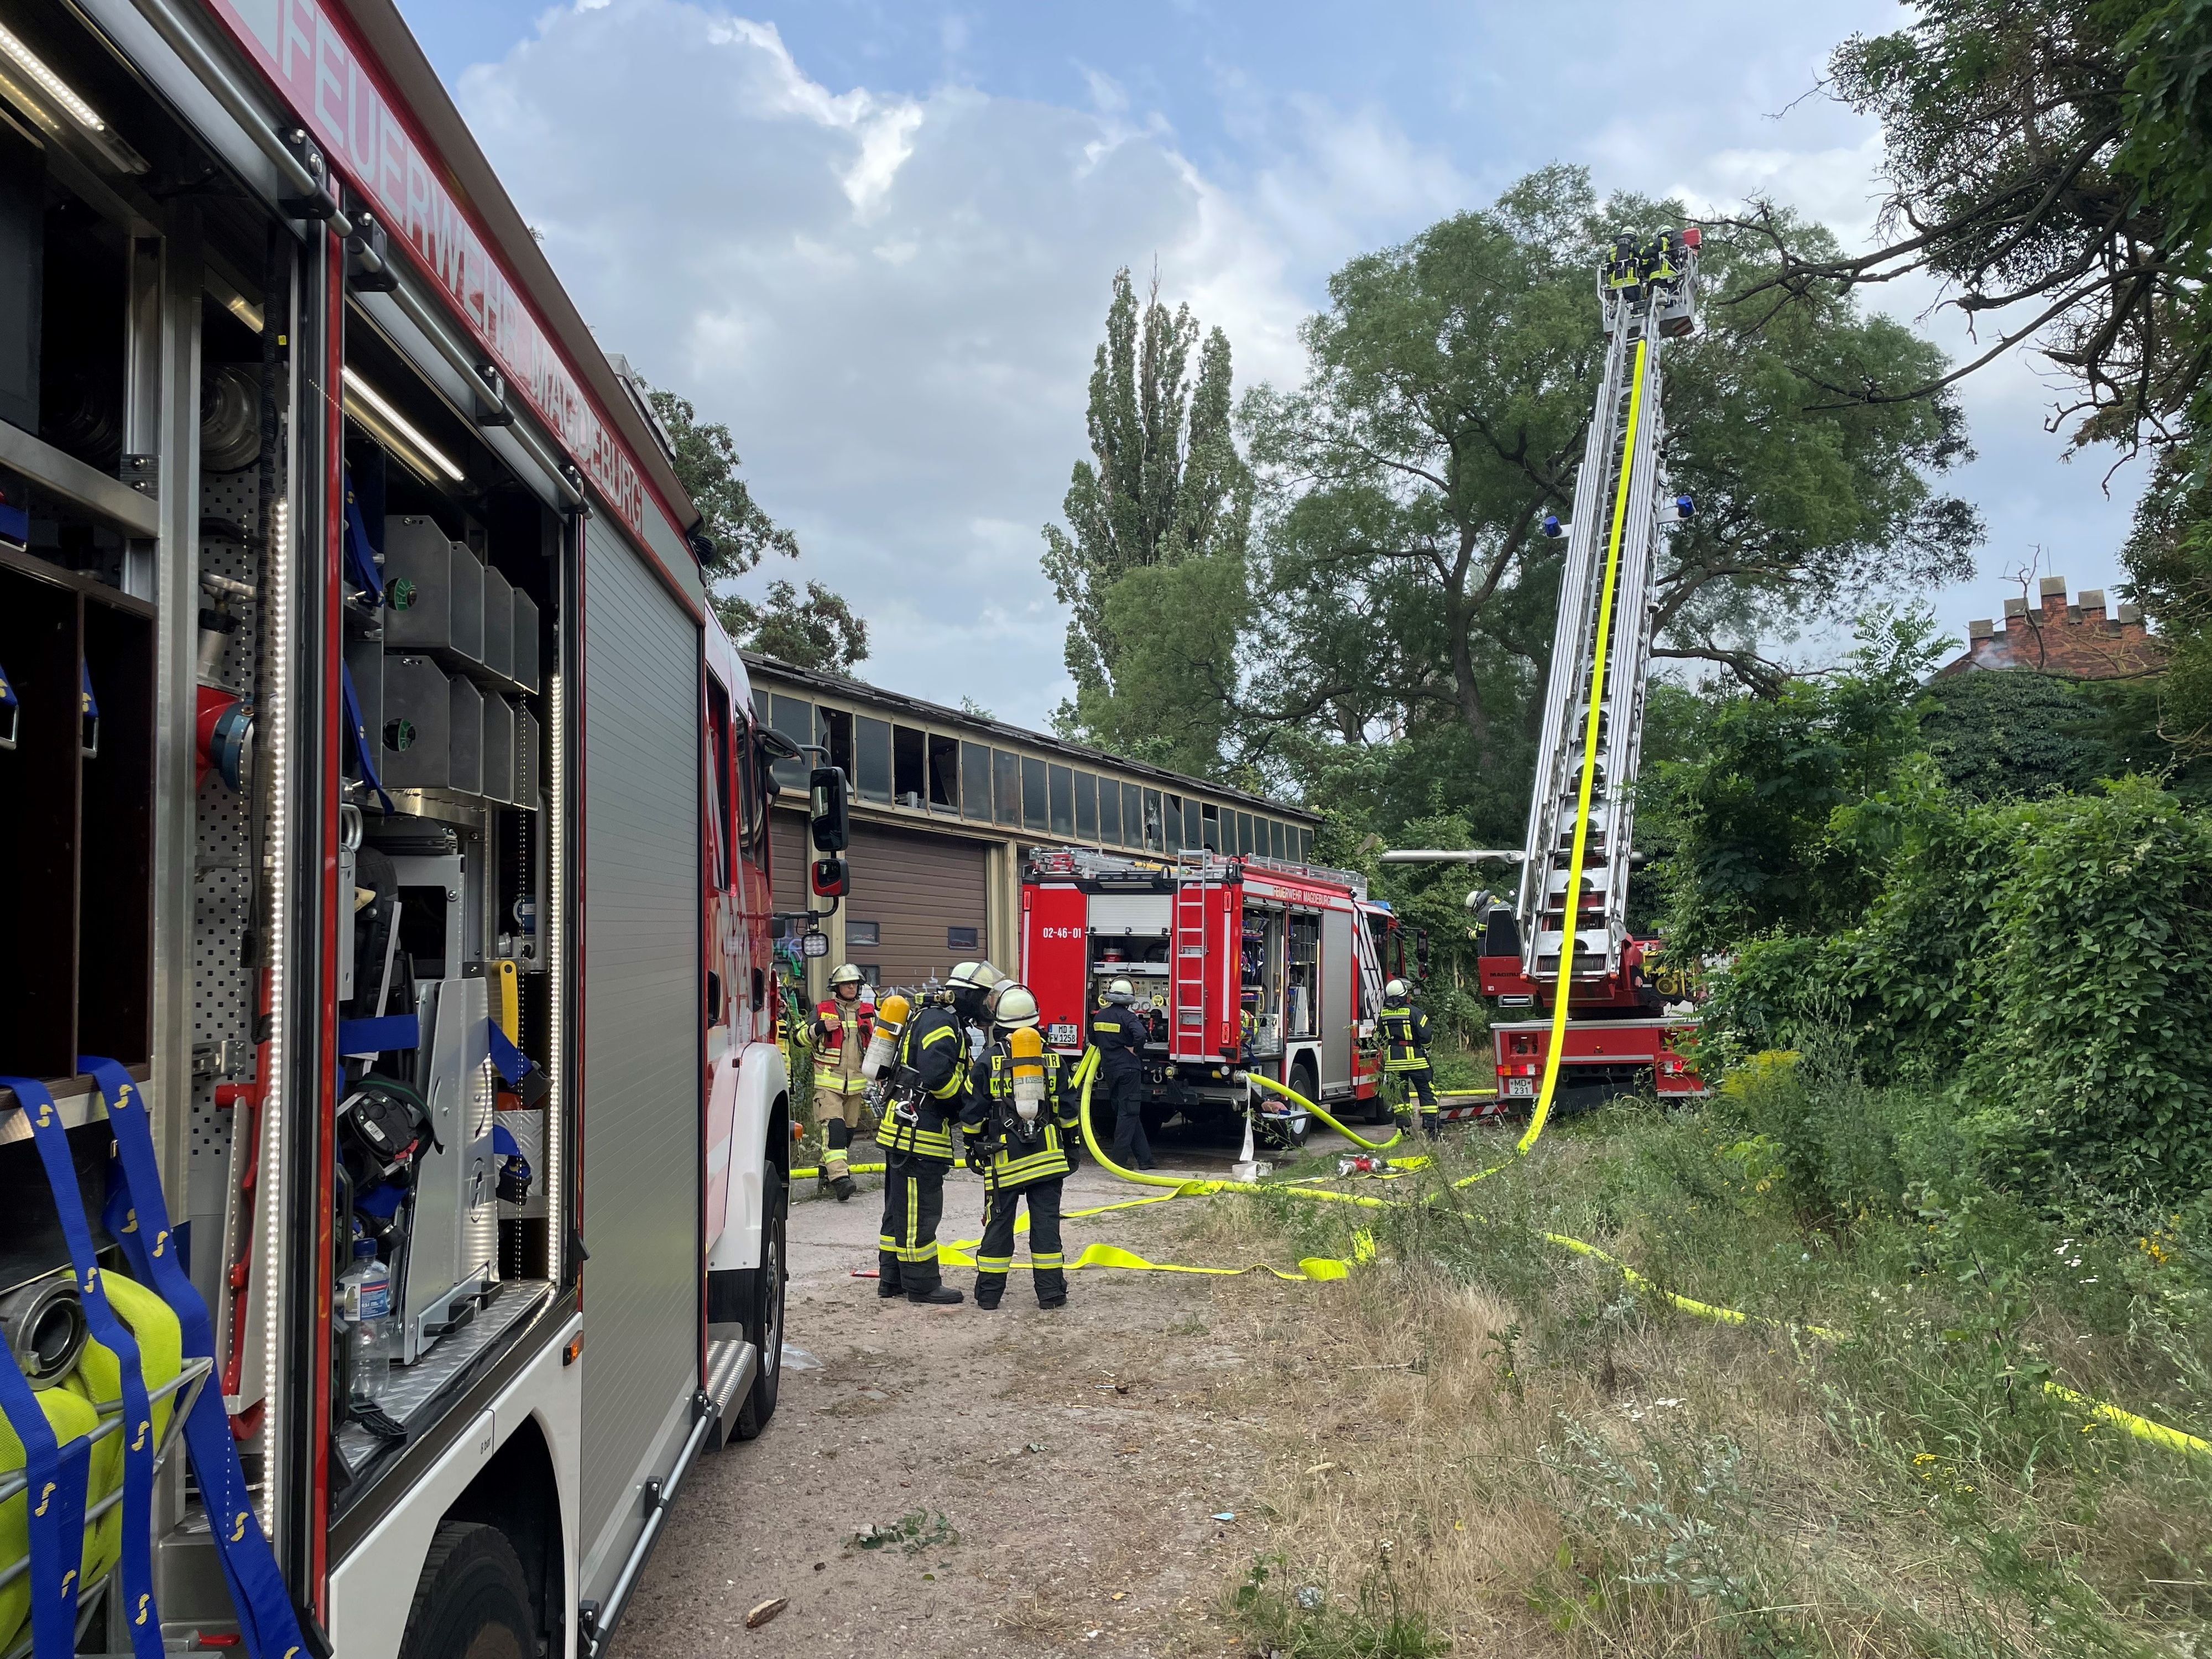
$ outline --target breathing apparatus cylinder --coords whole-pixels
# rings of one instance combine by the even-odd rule
[[[861,1060],[861,1076],[871,1082],[879,1079],[890,1067],[911,1010],[910,1005],[905,996],[894,992],[884,997],[878,1006],[872,1035]]]
[[[1045,1073],[1042,1036],[1034,1027],[1015,1028],[1007,1039],[1012,1061],[1012,1087],[1015,1111],[1025,1127],[1034,1123],[1042,1110],[1045,1089]]]

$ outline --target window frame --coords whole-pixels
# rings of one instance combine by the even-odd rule
[[[854,794],[860,799],[880,805],[890,805],[894,799],[892,792],[892,721],[856,713],[854,718],[853,746],[856,770],[853,781]],[[881,763],[880,783],[872,785],[869,781],[872,759]]]

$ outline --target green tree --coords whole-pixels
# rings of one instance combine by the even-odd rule
[[[1490,209],[1447,218],[1405,245],[1357,258],[1330,279],[1330,306],[1304,326],[1309,367],[1303,386],[1249,392],[1239,414],[1261,487],[1261,625],[1255,635],[1255,683],[1237,711],[1241,751],[1312,777],[1322,747],[1395,745],[1420,791],[1440,783],[1443,798],[1398,802],[1396,819],[1457,808],[1481,837],[1519,836],[1539,690],[1549,665],[1562,548],[1538,534],[1544,514],[1570,508],[1605,344],[1591,283],[1597,251],[1617,230],[1644,234],[1681,223],[1680,207],[1623,196],[1600,201],[1583,169],[1553,166],[1521,180]],[[1660,655],[1712,661],[1770,689],[1782,676],[1755,648],[1763,632],[1832,611],[1842,594],[1964,574],[1980,528],[1971,509],[1931,482],[1967,454],[1957,409],[1942,398],[1891,407],[1814,410],[1814,380],[1840,373],[1934,374],[1941,355],[1903,328],[1833,295],[1772,319],[1709,304],[1704,333],[1669,352],[1668,464],[1673,482],[1698,497],[1698,516],[1662,549],[1657,611]],[[1707,239],[1704,256],[1709,289],[1725,293],[1770,255],[1755,240]]]
[[[757,605],[733,592],[717,593],[714,601],[717,614],[732,637],[745,647],[794,665],[847,674],[868,654],[866,623],[854,613],[846,601],[817,581],[809,580],[802,594],[792,582],[780,580],[769,583],[764,601]]]
[[[1043,567],[1062,603],[1071,607],[1065,659],[1078,693],[1056,718],[1064,734],[1201,776],[1220,774],[1224,723],[1237,690],[1236,642],[1251,612],[1244,562],[1252,501],[1251,477],[1232,441],[1231,345],[1218,327],[1199,342],[1199,325],[1185,305],[1170,313],[1159,296],[1158,277],[1140,307],[1126,267],[1116,273],[1090,387],[1087,426],[1092,458],[1076,462],[1063,506],[1066,526],[1046,525]],[[1188,381],[1193,348],[1199,349],[1196,380]]]
[[[1662,929],[1671,945],[1693,955],[1731,951],[1748,938],[1775,929],[1814,933],[1855,919],[1868,900],[1862,847],[1831,833],[1834,813],[1890,787],[1902,763],[1918,749],[1923,675],[1956,642],[1938,638],[1928,611],[1877,610],[1863,618],[1848,668],[1831,677],[1791,678],[1773,695],[1731,695],[1711,700],[1680,758],[1660,763],[1645,783],[1638,838],[1663,841],[1670,852],[1660,878],[1667,904]]]
[[[842,598],[818,581],[808,580],[803,592],[788,580],[771,581],[763,599],[749,599],[732,590],[734,580],[756,569],[770,553],[797,559],[800,551],[795,535],[775,524],[752,498],[731,430],[724,423],[702,422],[691,402],[668,390],[647,389],[647,401],[670,438],[672,469],[702,514],[702,532],[709,544],[702,565],[716,614],[735,643],[805,668],[847,672],[868,655],[867,625]]]
[[[795,535],[775,524],[754,500],[740,472],[741,460],[729,428],[724,423],[702,422],[693,404],[672,391],[648,388],[647,399],[671,440],[672,468],[702,515],[702,532],[712,544],[702,567],[711,582],[750,573],[771,552],[795,559],[800,554]]]

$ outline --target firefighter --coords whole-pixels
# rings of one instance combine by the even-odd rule
[[[1127,978],[1116,978],[1109,984],[1105,1004],[1092,1013],[1088,1042],[1100,1053],[1099,1074],[1104,1080],[1115,1111],[1114,1158],[1121,1167],[1147,1170],[1157,1167],[1143,1124],[1141,1098],[1145,1048],[1150,1035],[1146,1012],[1135,1005],[1133,987]]]
[[[1405,980],[1393,977],[1384,988],[1384,1005],[1378,1012],[1385,1044],[1385,1072],[1403,1077],[1419,1099],[1421,1124],[1425,1134],[1433,1140],[1439,1133],[1439,1109],[1428,1056],[1429,1025],[1427,1015],[1411,1000],[1410,988]]]
[[[913,1303],[950,1305],[963,1301],[962,1292],[942,1285],[936,1231],[942,1215],[945,1180],[954,1161],[951,1128],[964,1105],[970,1069],[968,1026],[985,1018],[985,998],[1000,977],[988,963],[965,962],[952,968],[943,998],[913,1015],[902,1035],[887,1097],[891,1104],[877,1137],[886,1158],[884,1201],[879,1238],[879,1297],[906,1296]]]
[[[1018,1208],[1026,1199],[1030,1218],[1030,1247],[1036,1294],[1041,1309],[1059,1308],[1067,1301],[1060,1231],[1063,1182],[1079,1161],[1080,1127],[1059,1055],[1042,1043],[1036,1000],[1026,987],[1005,981],[992,996],[992,1040],[975,1073],[961,1120],[968,1164],[986,1182],[986,1206],[975,1297],[978,1308],[996,1309],[1003,1297],[1012,1253]]]
[[[848,1170],[848,1149],[855,1127],[865,1115],[866,1081],[860,1073],[861,1058],[872,1035],[876,1012],[874,1004],[865,998],[861,969],[849,963],[836,968],[829,977],[831,995],[817,1005],[813,1023],[815,1106],[824,1142],[821,1179],[840,1202],[848,1200],[857,1189]]]

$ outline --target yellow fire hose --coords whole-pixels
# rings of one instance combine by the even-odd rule
[[[1378,1142],[1369,1140],[1345,1125],[1317,1104],[1279,1082],[1255,1073],[1247,1072],[1240,1074],[1249,1082],[1288,1099],[1360,1147],[1370,1151],[1383,1151],[1402,1140],[1405,1133],[1403,1127],[1398,1127],[1388,1140]]]

